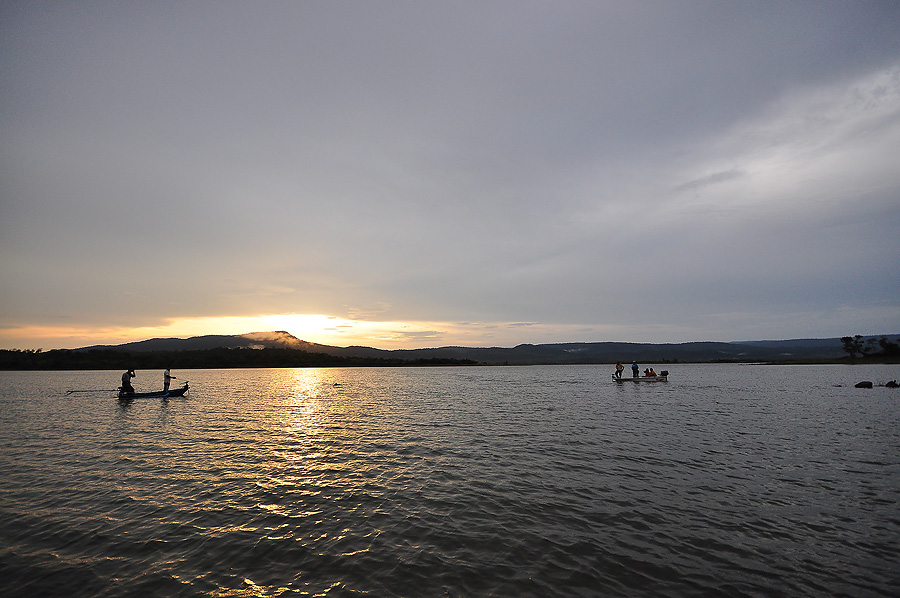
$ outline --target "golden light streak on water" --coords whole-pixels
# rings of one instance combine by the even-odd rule
[[[589,366],[193,370],[189,397],[119,403],[113,395],[65,394],[96,380],[104,372],[0,372],[0,493],[3,497],[0,533],[5,568],[0,583],[1,595],[137,596],[355,596],[798,595],[893,595],[897,557],[898,403],[890,388],[861,391],[847,381],[896,379],[896,366],[767,366],[676,364],[667,385],[612,385],[607,370]]]

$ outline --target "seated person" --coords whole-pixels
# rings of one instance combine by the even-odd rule
[[[130,380],[136,376],[134,369],[129,369],[123,374],[121,379],[122,383],[121,389],[123,393],[131,394],[135,393],[135,389],[133,387]]]

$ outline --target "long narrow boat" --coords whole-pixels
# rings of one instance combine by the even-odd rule
[[[136,398],[166,398],[183,396],[188,391],[189,387],[187,381],[181,387],[172,389],[159,391],[138,393],[126,393],[119,389],[118,394],[118,398],[124,400],[128,400]]]
[[[613,373],[612,378],[616,383],[632,382],[654,382],[667,381],[668,371],[663,370],[657,376],[650,376],[628,377],[624,376],[618,379]]]

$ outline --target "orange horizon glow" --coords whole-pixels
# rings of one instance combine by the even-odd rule
[[[278,314],[246,317],[237,316],[186,318],[173,319],[161,325],[132,327],[50,326],[24,326],[0,328],[0,347],[10,349],[71,349],[95,345],[115,345],[155,338],[184,338],[207,335],[237,335],[255,332],[286,331],[299,339],[313,343],[336,346],[363,345],[389,349],[418,348],[489,340],[490,334],[484,334],[491,326],[466,330],[466,325],[424,322],[385,322],[356,320],[320,314]]]
[[[334,345],[350,345],[365,341],[391,341],[395,330],[410,329],[410,324],[383,322],[367,322],[317,314],[281,314],[247,317],[238,316],[183,318],[173,319],[161,325],[132,327],[105,326],[101,327],[81,326],[25,326],[0,328],[0,347],[12,349],[70,349],[96,345],[114,345],[156,338],[184,338],[207,335],[234,335],[270,331],[287,331],[299,339],[314,343]]]
[[[640,336],[635,335],[632,327],[622,324],[604,325],[549,324],[533,322],[374,321],[319,314],[270,314],[266,315],[171,318],[158,325],[130,327],[77,325],[73,326],[27,325],[0,327],[0,349],[36,350],[73,349],[97,345],[117,345],[157,338],[185,338],[208,335],[239,335],[260,332],[286,331],[302,341],[339,347],[364,346],[388,350],[429,348],[453,346],[476,347],[511,347],[521,344],[616,341],[621,342],[682,342],[717,339],[706,338],[701,329],[675,326],[645,326]]]
[[[356,345],[385,349],[411,349],[450,346],[513,346],[523,343],[568,342],[607,340],[617,332],[610,328],[514,322],[434,322],[368,321],[321,314],[276,314],[272,315],[174,318],[159,325],[131,327],[113,326],[8,326],[0,329],[0,348],[30,350],[72,349],[96,345],[115,345],[157,338],[185,338],[207,335],[237,335],[257,332],[286,331],[301,340],[319,344],[344,347]]]

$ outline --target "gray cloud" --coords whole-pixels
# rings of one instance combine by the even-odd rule
[[[675,191],[687,191],[699,189],[707,186],[738,179],[747,174],[738,169],[733,169],[726,171],[719,172],[697,179],[693,180],[675,187]]]
[[[188,316],[317,313],[398,321],[534,322],[587,328],[631,323],[621,340],[727,339],[879,332],[900,320],[896,279],[883,276],[900,262],[897,156],[900,140],[900,48],[894,25],[900,14],[894,3],[643,3],[509,2],[387,5],[338,2],[285,4],[5,5],[1,8],[0,235],[0,326],[59,322],[135,325]],[[780,314],[815,313],[788,333]]]

